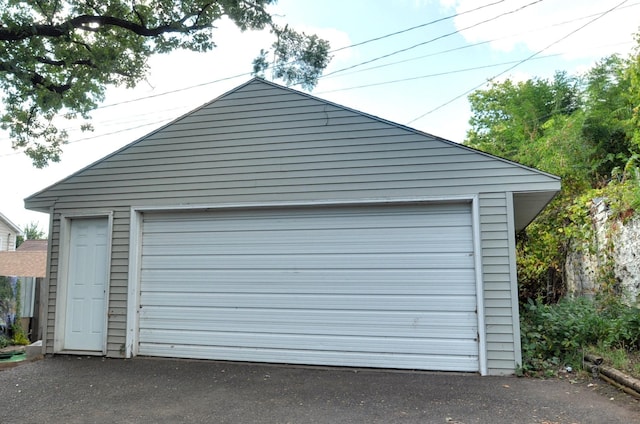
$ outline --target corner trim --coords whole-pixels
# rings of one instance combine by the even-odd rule
[[[475,195],[472,202],[472,220],[475,270],[476,290],[476,302],[478,325],[479,351],[478,353],[479,369],[481,375],[484,376],[488,374],[487,350],[486,335],[485,313],[484,302],[484,291],[483,268],[482,264],[483,260],[482,253],[480,212],[479,197]]]
[[[516,262],[516,238],[515,227],[514,204],[514,192],[505,192],[507,211],[507,227],[508,239],[509,261],[510,289],[511,290],[513,334],[514,352],[515,370],[522,366],[522,352],[519,316],[518,291],[518,282]]]
[[[129,252],[128,275],[127,310],[126,332],[125,339],[125,358],[131,358],[137,355],[138,351],[137,341],[139,338],[138,334],[139,328],[138,324],[139,320],[139,310],[138,306],[140,301],[140,275],[139,268],[141,253],[142,227],[142,212],[132,207],[130,211]]]

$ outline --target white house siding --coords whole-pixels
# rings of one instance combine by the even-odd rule
[[[6,224],[0,219],[0,251],[11,251],[15,250],[16,236],[15,229],[10,227]]]
[[[254,80],[147,136],[25,201],[29,208],[46,212],[54,205],[57,213],[68,211],[114,211],[109,314],[108,356],[121,356],[125,337],[126,297],[130,207],[190,205],[244,204],[317,201],[389,200],[416,197],[433,198],[480,195],[486,307],[489,373],[513,371],[514,355],[513,327],[510,323],[511,316],[508,248],[504,245],[508,230],[505,192],[540,191],[558,191],[559,180],[548,175],[373,117],[259,80]],[[52,337],[59,227],[56,217],[53,230],[48,341]]]

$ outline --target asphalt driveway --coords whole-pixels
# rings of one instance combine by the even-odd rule
[[[542,380],[507,377],[482,377],[471,375],[293,367],[199,361],[152,359],[119,360],[99,358],[58,356],[0,371],[0,423],[16,423],[451,423],[599,423],[640,423],[640,402],[601,383],[589,386],[587,382],[572,384],[565,380]]]

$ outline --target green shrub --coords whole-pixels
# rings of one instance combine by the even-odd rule
[[[8,337],[1,335],[0,336],[0,349],[1,349],[10,345],[13,342]]]
[[[15,345],[26,345],[30,344],[30,342],[24,331],[20,325],[16,324],[15,323],[12,327],[13,336],[12,343]]]
[[[523,361],[521,372],[527,374],[553,374],[560,366],[567,365],[577,368],[581,365],[584,349],[589,346],[597,346],[607,349],[624,349],[629,351],[640,349],[640,309],[625,305],[617,299],[611,298],[592,300],[584,298],[564,299],[553,305],[544,304],[540,301],[529,300],[521,307],[521,330]]]

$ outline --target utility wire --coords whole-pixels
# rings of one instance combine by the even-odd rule
[[[486,23],[491,22],[505,16],[516,13],[526,8],[541,2],[544,0],[536,0],[532,2],[511,11],[505,12],[493,17],[463,28],[431,39],[387,54],[362,62],[337,70],[324,75],[322,76],[325,77],[361,66],[396,55],[433,42],[455,35],[469,29],[471,29]]]
[[[76,143],[90,140],[113,135],[138,129],[154,125],[162,124],[172,120],[172,118],[165,118],[167,119],[159,120],[154,122],[150,122],[131,127],[118,130],[107,133],[98,134],[93,136],[85,137],[71,141],[65,143],[65,145],[72,144]],[[9,153],[0,155],[0,157],[5,157],[23,154],[23,151],[17,151]]]
[[[324,94],[345,91],[356,89],[385,85],[416,80],[449,75],[490,68],[515,63],[519,63],[522,61],[516,60],[510,61],[485,65],[446,71],[418,76],[374,83],[325,91],[320,92],[315,94]],[[537,60],[560,56],[561,53],[537,57],[531,60]]]
[[[115,106],[158,97],[208,85],[249,75],[249,73],[244,73],[209,81],[204,83],[160,93],[101,106],[95,109],[102,109]],[[551,44],[533,55],[518,62],[513,66],[502,72],[492,77],[490,81],[511,70],[559,42],[615,9],[620,8],[627,0],[612,8],[603,13],[591,15],[552,25],[547,27],[557,26],[594,16],[598,16],[586,24],[571,32],[561,39]],[[389,81],[354,87],[349,87],[341,89],[317,93],[318,94],[340,91],[344,91],[353,89],[394,83],[411,80],[444,75],[497,66],[502,64],[497,64],[444,72],[437,74],[427,75],[397,80]],[[120,130],[110,133],[102,134],[90,137],[86,137],[76,140],[68,142],[68,144],[133,130],[142,127],[166,122],[172,118],[170,118]],[[472,47],[501,39],[506,37],[446,50],[420,57],[397,62],[402,63],[408,61],[450,52]],[[385,38],[420,27],[426,26],[437,21],[434,21],[383,36],[345,47],[336,50],[341,50]],[[410,121],[411,123],[449,104],[467,94],[484,85],[483,83],[428,112]],[[492,18],[488,21],[496,19],[501,16],[506,14],[510,14],[543,0],[536,1],[520,8]],[[388,64],[356,71],[355,73],[390,65]],[[625,8],[636,6],[640,3],[636,3],[623,7]],[[468,13],[481,8],[477,8],[470,11],[459,13],[461,14]],[[0,155],[0,157],[13,155],[14,153],[4,155]],[[494,5],[501,2],[495,2],[486,6]],[[472,26],[476,26],[486,21],[484,21]],[[505,62],[504,64],[513,62]],[[536,30],[528,32],[535,32]]]
[[[431,57],[475,47],[527,34],[536,33],[548,29],[565,25],[600,15],[597,13],[545,26],[522,32],[512,34],[492,39],[471,44],[464,45],[419,56],[397,61],[374,66],[349,72],[329,76],[327,79],[337,78],[354,74],[387,67],[409,62],[415,61]],[[640,1],[617,9],[619,11],[625,8],[634,7],[640,5]],[[325,76],[321,76],[320,78],[325,78]],[[622,44],[630,43],[632,42],[627,42]]]
[[[148,99],[160,97],[165,95],[172,94],[185,91],[192,89],[201,87],[221,82],[251,75],[248,71],[247,73],[237,74],[233,76],[226,77],[190,86],[155,94],[136,98],[122,101],[105,105],[99,106],[93,110],[104,109],[119,105],[126,104]]]
[[[330,53],[334,53],[350,48],[358,47],[369,43],[385,39],[417,29],[432,25],[438,23],[448,20],[470,13],[504,2],[506,0],[500,0],[479,7],[455,14],[441,18],[422,24],[384,35],[357,43],[350,45],[338,48],[329,52]]]
[[[121,105],[177,93],[221,82],[251,75],[251,73],[247,72],[202,83],[177,89],[117,102],[99,106],[95,110],[104,109],[116,106]],[[503,39],[503,37],[496,39],[442,51],[419,57],[405,60],[396,63],[401,63],[426,57],[430,57],[441,54],[473,47],[484,44]],[[404,30],[367,40],[353,45],[342,47],[333,51],[334,52],[361,45],[373,41],[392,36],[395,34],[409,31],[415,27]],[[590,15],[541,28],[542,29],[550,27],[562,25],[597,15]],[[339,71],[335,71],[330,74],[326,74],[319,77],[320,80],[328,77],[335,78],[334,74],[350,68],[346,68]],[[639,2],[626,7],[638,6]],[[455,15],[451,15],[454,17],[464,13],[469,13],[469,11]],[[430,24],[430,22],[420,25],[425,26]],[[378,66],[380,67],[389,66],[388,64]],[[364,63],[353,65],[358,67]],[[376,69],[376,67],[366,68],[369,69]],[[515,13],[515,11],[507,12],[508,13]],[[521,35],[520,34],[510,35],[512,36]],[[491,19],[496,19],[499,17],[495,17]],[[445,35],[440,38],[448,36],[449,35]],[[374,59],[378,60],[383,57]],[[499,2],[489,4],[492,5]],[[478,10],[474,8],[472,11]],[[466,29],[472,28],[468,26]],[[534,29],[532,32],[538,31]],[[343,74],[348,75],[353,73]],[[527,7],[528,5],[522,6]]]
[[[506,0],[500,0],[470,10],[458,13],[422,24],[391,33],[390,33],[350,45],[341,47],[331,51],[328,53],[333,53],[388,38],[420,28],[424,27],[470,13],[504,2]],[[132,103],[142,100],[159,97],[209,85],[241,77],[245,77],[251,75],[250,71],[245,73],[239,74],[190,86],[164,92],[151,95],[99,106],[95,109],[103,109],[124,104]]]
[[[495,75],[488,80],[472,88],[442,104],[407,122],[406,126],[446,106],[463,97],[484,86],[488,82],[490,82],[530,60],[557,44],[563,41],[574,34],[618,8],[627,2],[629,0],[623,0],[622,2],[600,14],[596,17],[541,49],[510,67]]]

